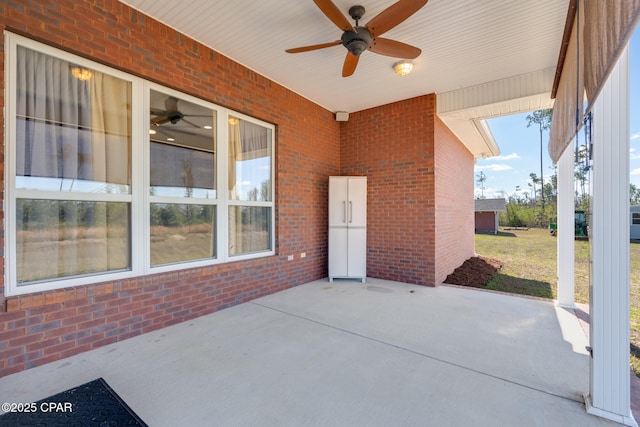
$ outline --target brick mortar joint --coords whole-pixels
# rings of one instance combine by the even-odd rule
[[[23,310],[42,307],[55,304],[61,304],[85,298],[91,298],[117,294],[123,292],[142,289],[148,286],[155,286],[167,281],[168,276],[178,281],[187,281],[192,277],[202,278],[201,273],[211,267],[203,267],[191,269],[178,270],[168,273],[159,273],[148,275],[136,276],[128,279],[76,286],[7,297],[0,303],[0,313],[11,313]],[[239,269],[243,271],[253,268],[267,267],[266,259],[271,259],[271,257],[248,260],[248,265]],[[218,274],[227,271],[234,271],[234,263],[226,263],[221,266],[214,266],[215,272],[211,272],[210,281]]]
[[[50,305],[58,304],[62,304],[84,298],[91,297],[115,294],[121,291],[119,282],[105,282],[101,283],[39,292],[9,297],[6,297],[2,306],[3,312],[10,313],[33,308],[38,308]],[[137,286],[130,288],[126,290],[141,288],[145,284],[138,281]],[[58,297],[54,297],[50,299],[47,298],[48,295],[55,296],[57,293]],[[101,290],[96,292],[96,288]]]

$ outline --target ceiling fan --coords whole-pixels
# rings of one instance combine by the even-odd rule
[[[210,116],[198,115],[188,115],[184,114],[178,110],[178,99],[171,96],[166,98],[164,102],[165,110],[154,108],[150,108],[150,113],[155,116],[151,120],[151,124],[155,126],[160,126],[166,123],[176,124],[181,121],[182,121],[194,127],[199,128],[200,126],[186,119],[187,116],[200,117],[208,117]]]
[[[358,63],[360,55],[365,49],[378,54],[399,58],[414,59],[422,53],[420,49],[404,43],[379,37],[405,20],[426,4],[428,0],[400,0],[383,11],[373,18],[364,26],[358,25],[365,12],[365,8],[359,5],[353,6],[348,10],[350,17],[356,21],[354,27],[331,0],[313,0],[316,4],[327,17],[344,32],[338,41],[290,49],[286,49],[286,53],[298,53],[321,49],[342,44],[348,51],[342,70],[342,77],[348,77],[354,73]]]

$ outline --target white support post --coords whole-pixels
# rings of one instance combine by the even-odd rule
[[[592,259],[590,292],[591,320],[591,344],[592,352],[590,386],[590,395],[586,396],[587,412],[631,426],[637,426],[630,408],[630,356],[629,339],[630,329],[629,306],[629,227],[628,223],[629,207],[629,51],[627,46],[594,104],[592,127],[593,157],[590,242]]]
[[[569,146],[562,155],[558,162],[557,180],[558,190],[557,223],[557,244],[558,306],[575,309],[574,273],[575,265],[575,234],[574,217],[575,213],[574,204],[574,153]]]

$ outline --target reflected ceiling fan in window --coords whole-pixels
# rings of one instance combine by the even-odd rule
[[[198,128],[202,127],[184,118],[187,117],[211,117],[211,115],[201,115],[185,114],[178,110],[178,98],[177,98],[171,96],[166,98],[164,102],[165,110],[154,108],[150,108],[150,114],[156,117],[151,118],[151,124],[154,126],[160,126],[166,123],[176,124],[181,121],[194,127]]]
[[[359,21],[363,16],[366,9],[362,6],[352,6],[349,10],[349,14],[355,21],[354,27],[331,0],[313,0],[325,15],[337,26],[343,31],[341,39],[333,42],[295,48],[286,50],[287,53],[298,53],[321,49],[342,44],[348,50],[342,70],[342,77],[348,77],[354,73],[358,63],[360,54],[367,50],[379,54],[396,58],[411,59],[417,58],[421,53],[420,49],[404,43],[379,37],[381,35],[397,26],[416,12],[426,4],[428,0],[400,0],[374,17],[364,26],[359,26]]]

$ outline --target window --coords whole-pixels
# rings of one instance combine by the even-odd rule
[[[7,92],[6,197],[7,235],[5,239],[6,295],[14,295],[243,259],[274,254],[274,219],[273,178],[274,126],[201,100],[6,32],[7,82]]]
[[[632,224],[635,225],[640,225],[640,213],[632,213]]]
[[[229,255],[235,255],[270,250],[272,240],[271,236],[272,190],[271,170],[272,160],[271,146],[272,134],[270,129],[230,115],[229,120],[229,160],[228,164],[229,176]]]
[[[40,281],[88,274],[130,269],[131,119],[131,84],[125,80],[54,57],[19,46],[17,52],[15,135],[15,161],[16,281],[18,286]],[[46,253],[47,263],[41,259]]]
[[[150,92],[150,185],[149,190],[150,202],[150,254],[152,266],[204,259],[213,259],[216,255],[215,229],[216,193],[216,111],[153,89]]]

